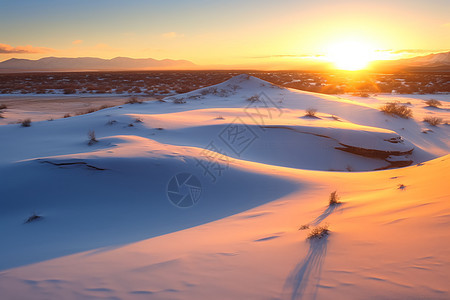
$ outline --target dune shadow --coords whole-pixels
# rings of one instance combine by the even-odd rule
[[[312,239],[308,240],[309,244],[309,249],[306,256],[294,269],[290,274],[284,285],[285,297],[282,299],[304,299],[305,297],[308,299],[315,299],[320,279],[323,263],[324,262],[327,250],[327,242],[328,244],[327,236],[320,239]]]
[[[244,212],[302,189],[303,184],[268,174],[230,168],[215,182],[203,174],[202,169],[196,168],[194,159],[185,161],[169,158],[141,158],[115,158],[85,161],[90,164],[101,167],[109,171],[87,170],[84,165],[66,168],[32,161],[0,167],[0,175],[6,174],[3,194],[0,198],[0,236],[2,243],[0,250],[0,272],[10,269],[87,251],[84,255],[92,256],[136,242],[198,226]],[[169,188],[168,184],[173,176],[184,170],[192,172],[201,182],[201,198],[196,204],[186,208],[174,205],[168,195]],[[24,223],[35,212],[43,217],[39,222]],[[266,237],[266,241],[276,237]]]

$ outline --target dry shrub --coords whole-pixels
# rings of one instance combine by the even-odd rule
[[[308,108],[305,112],[305,116],[310,117],[316,117],[317,109],[312,108]]]
[[[431,125],[432,126],[437,126],[443,123],[443,119],[438,117],[426,117],[422,120],[425,122]]]
[[[94,130],[89,130],[88,135],[88,140],[89,138],[88,145],[92,145],[98,142],[97,138],[96,140],[96,135]]]
[[[27,118],[29,119],[26,119],[21,122],[21,126],[24,127],[30,127],[31,125],[31,119]]]
[[[404,105],[398,102],[389,102],[382,106],[380,109],[385,114],[398,116],[405,119],[412,118],[413,114],[411,109]]]
[[[247,97],[247,101],[254,102],[260,101],[260,99],[258,95],[254,95],[252,96],[248,98]]]
[[[137,97],[135,96],[131,96],[133,97],[130,97],[128,101],[124,104],[142,104],[143,102],[143,100],[141,100]]]
[[[326,224],[322,226],[318,226],[312,229],[308,236],[308,239],[320,239],[328,235],[329,233],[328,225]]]
[[[428,105],[426,106],[437,108],[440,106],[442,106],[442,103],[439,101],[435,99],[431,99],[424,102]]]
[[[337,191],[333,191],[330,195],[329,200],[329,204],[330,206],[338,204],[342,203],[339,200],[340,197],[337,195]]]

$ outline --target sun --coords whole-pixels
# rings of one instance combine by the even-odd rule
[[[335,68],[342,70],[354,71],[359,70],[366,68],[371,61],[374,60],[374,52],[369,45],[361,42],[355,41],[344,41],[331,45],[329,48],[326,55],[326,59],[334,64]]]

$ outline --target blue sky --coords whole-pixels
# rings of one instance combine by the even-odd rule
[[[255,57],[283,55],[305,55],[322,54],[328,43],[335,43],[342,39],[367,39],[374,47],[384,50],[421,49],[425,51],[437,51],[450,49],[450,0],[345,1],[327,0],[305,1],[235,1],[209,1],[205,0],[187,1],[100,0],[58,1],[52,0],[30,1],[0,1],[0,60],[15,57],[37,58],[47,56],[96,56],[108,58],[119,56],[189,59],[199,63],[210,64],[220,60],[226,63],[245,63]]]

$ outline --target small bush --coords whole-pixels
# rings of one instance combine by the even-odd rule
[[[26,119],[21,122],[21,126],[24,127],[30,127],[31,125],[31,119],[27,118],[29,119]]]
[[[137,123],[142,123],[143,122],[142,118],[135,118],[134,122]]]
[[[187,102],[182,98],[175,98],[174,100],[173,98],[173,103],[178,104],[183,104]]]
[[[309,225],[305,224],[307,225],[304,225],[300,226],[299,230],[306,230],[310,228]]]
[[[405,105],[403,105],[398,102],[390,102],[380,107],[380,110],[385,114],[398,116],[405,119],[412,118],[413,115],[412,110]]]
[[[139,97],[133,96],[131,97],[130,97],[128,101],[124,104],[142,104],[143,102],[144,101],[137,98]]]
[[[312,229],[308,236],[308,239],[320,239],[328,235],[329,233],[328,225],[322,225],[324,226],[319,226]]]
[[[428,105],[426,106],[437,108],[440,106],[442,106],[442,103],[439,101],[435,99],[431,99],[424,102]]]
[[[5,104],[1,104],[0,106],[0,110],[7,109],[7,106]]]
[[[64,115],[63,118],[68,118],[72,116],[68,113]]]
[[[33,215],[28,218],[27,219],[25,222],[26,223],[30,223],[36,221],[37,221],[43,218],[44,217],[40,216],[35,213],[33,213]]]
[[[96,135],[94,130],[89,130],[88,135],[88,140],[89,138],[88,145],[92,145],[98,142],[97,138],[96,140]]]
[[[443,123],[443,119],[442,118],[434,117],[426,117],[422,120],[425,122],[431,125],[432,126],[437,126]]]
[[[247,101],[254,102],[260,101],[260,99],[258,95],[254,95],[252,96],[247,99]]]
[[[337,191],[335,191],[331,193],[329,199],[329,205],[331,206],[342,203],[339,200],[340,197],[337,195]]]
[[[310,108],[305,111],[305,116],[310,117],[316,117],[317,110],[312,108]]]

